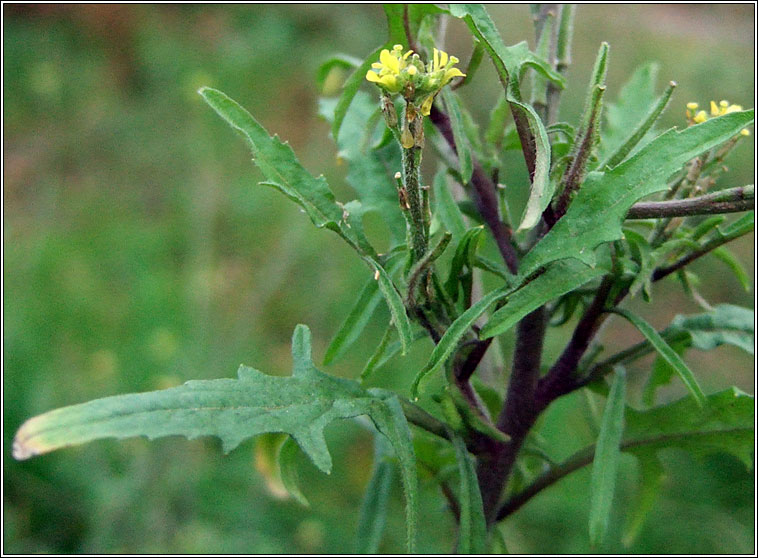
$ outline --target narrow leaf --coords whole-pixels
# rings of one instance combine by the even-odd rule
[[[472,460],[469,456],[464,441],[455,434],[452,439],[456,454],[460,479],[459,499],[460,503],[460,515],[457,553],[462,554],[481,554],[487,551],[487,528],[480,491],[474,466]]]
[[[392,463],[388,458],[390,453],[386,439],[381,436],[376,436],[374,446],[374,462],[372,475],[366,490],[363,502],[361,506],[357,532],[356,553],[361,554],[377,554],[385,525],[390,492],[394,470]]]
[[[485,8],[479,4],[450,4],[451,15],[465,20],[472,32],[481,42],[492,59],[501,80],[505,88],[506,98],[513,109],[525,117],[535,141],[535,165],[530,194],[524,214],[521,219],[519,230],[525,230],[533,227],[551,200],[554,186],[549,180],[550,158],[550,146],[543,123],[532,107],[522,102],[519,97],[519,81],[524,70],[529,66],[562,88],[564,83],[563,77],[552,69],[550,64],[530,51],[526,42],[522,42],[510,47],[506,46]]]
[[[744,290],[749,293],[751,286],[751,280],[739,259],[727,248],[722,246],[715,249],[710,253],[725,264],[726,264],[735,276]]]
[[[545,303],[576,289],[590,280],[605,273],[601,268],[590,268],[579,262],[572,260],[563,260],[550,265],[545,272],[523,288],[509,296],[506,304],[494,312],[480,332],[480,338],[485,339],[503,333],[511,328],[525,316]]]
[[[471,178],[473,171],[473,167],[471,154],[471,150],[464,126],[463,118],[456,94],[449,89],[444,87],[441,94],[450,118],[459,164],[459,170],[463,184],[468,183]]]
[[[615,308],[614,312],[622,316],[635,326],[646,338],[661,356],[665,360],[673,367],[699,406],[704,406],[706,402],[706,398],[694,375],[681,358],[654,328],[641,318],[625,310]]]
[[[411,387],[412,398],[418,398],[419,387],[423,378],[439,368],[457,347],[459,342],[476,320],[494,303],[505,298],[515,290],[512,286],[505,286],[487,294],[469,308],[450,325],[443,336],[435,347],[426,365],[416,376]]]
[[[599,166],[599,168],[610,167],[614,167],[624,160],[646,135],[652,128],[659,117],[665,109],[670,99],[677,84],[672,81],[658,100],[644,120],[642,120],[626,141],[602,163]]]
[[[378,287],[378,282],[371,277],[360,291],[351,310],[348,314],[326,350],[323,363],[327,365],[333,362],[344,354],[349,347],[355,342],[371,318],[382,297]]]
[[[466,225],[462,214],[452,195],[447,182],[445,169],[440,169],[435,175],[433,182],[433,190],[436,202],[436,213],[446,230],[452,233],[455,242],[466,232]]]
[[[332,135],[336,142],[339,140],[340,130],[346,114],[358,90],[364,81],[366,74],[371,67],[372,63],[378,60],[381,50],[388,47],[386,45],[382,45],[369,54],[351,76],[346,80],[341,94],[335,107],[334,114],[334,119],[332,125]]]
[[[668,330],[672,333],[682,330],[688,332],[691,338],[691,346],[704,351],[711,350],[723,344],[729,344],[742,349],[749,353],[754,355],[754,325],[755,321],[754,310],[727,304],[716,305],[712,312],[689,316],[677,315]]]
[[[753,110],[737,112],[711,119],[704,123],[681,131],[671,130],[661,135],[623,163],[606,172],[590,172],[565,214],[525,257],[520,266],[521,273],[528,274],[550,261],[567,258],[576,258],[592,266],[595,261],[594,248],[603,243],[619,239],[622,235],[621,224],[630,207],[640,198],[667,189],[666,179],[682,167],[686,162],[704,151],[722,143],[735,135],[753,120]]]
[[[361,233],[357,222],[354,226],[346,220],[344,207],[337,203],[333,194],[323,176],[315,178],[301,165],[289,145],[280,141],[276,136],[272,137],[244,108],[221,92],[204,86],[199,92],[210,106],[229,124],[245,138],[253,153],[255,163],[267,179],[264,184],[271,185],[301,206],[316,226],[320,228],[325,227],[336,232],[361,254],[377,257],[375,252]]]
[[[412,334],[410,322],[405,309],[403,301],[401,296],[388,274],[377,261],[369,258],[364,258],[367,263],[373,268],[375,273],[374,278],[378,283],[379,288],[382,293],[389,308],[392,318],[392,322],[397,330],[402,346],[402,355],[406,354],[408,347],[411,342]]]
[[[603,414],[594,457],[590,489],[591,497],[589,520],[589,533],[592,546],[597,546],[603,539],[607,530],[609,517],[614,493],[620,452],[619,445],[622,437],[624,425],[625,391],[626,379],[625,372],[620,368],[616,368],[610,391]]]

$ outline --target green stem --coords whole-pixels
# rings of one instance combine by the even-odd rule
[[[420,260],[427,251],[427,236],[421,191],[420,170],[422,153],[422,149],[417,146],[406,148],[401,146],[403,169],[403,182],[410,219],[408,219],[409,231],[409,246],[411,247],[412,259],[414,263]],[[421,119],[415,119],[409,124],[412,134],[416,135],[413,127],[422,125]]]

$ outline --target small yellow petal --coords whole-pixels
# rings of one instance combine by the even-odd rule
[[[690,110],[696,110],[699,106],[699,104],[695,102],[689,102],[688,104],[687,102],[686,108]]]
[[[741,111],[744,108],[740,105],[734,104],[729,106],[725,109],[723,113],[725,114],[729,114],[729,113]]]
[[[394,45],[393,46],[393,50],[395,50],[402,51],[404,47],[402,44],[396,44]]]
[[[390,53],[387,49],[383,49],[380,54],[380,61],[386,68],[395,73],[398,73],[400,70],[400,65],[398,59]]]
[[[720,107],[725,108],[729,106],[729,102],[726,100],[721,100],[719,104]]]
[[[719,114],[719,109],[715,102],[711,100],[710,105],[710,111],[712,116],[718,116]]]
[[[431,71],[436,71],[440,68],[439,61],[439,53],[438,49],[434,48],[433,51],[433,70]]]
[[[421,107],[421,112],[423,116],[429,116],[434,99],[434,95],[429,95],[424,101]]]
[[[371,67],[375,69],[381,69],[385,66],[379,62],[375,62],[373,63],[372,63]]]
[[[409,65],[406,70],[408,74],[412,76],[417,74],[418,71],[416,67],[412,65]]]
[[[402,59],[405,60],[413,53],[413,50],[408,50],[402,57]]]
[[[745,136],[750,136],[750,131],[747,129],[743,129],[740,131],[740,135]]]
[[[705,111],[701,110],[694,116],[693,121],[696,123],[701,123],[706,121],[707,119],[707,115]]]
[[[379,75],[375,72],[369,70],[366,75],[366,79],[370,82],[375,83],[379,83],[380,81]]]
[[[455,77],[466,77],[458,68],[451,68],[446,71],[443,77],[442,82],[444,86],[446,84]]]
[[[379,78],[379,82],[383,85],[390,89],[395,89],[397,86],[397,80],[395,75],[389,74]]]
[[[440,51],[440,62],[439,60],[440,67],[444,67],[447,63],[449,58],[448,54],[444,51]]]

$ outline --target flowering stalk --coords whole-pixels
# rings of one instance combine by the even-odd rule
[[[398,194],[408,227],[408,242],[413,263],[420,261],[428,249],[429,217],[428,194],[422,186],[420,168],[424,142],[423,117],[429,115],[435,97],[443,87],[456,77],[466,77],[463,73],[453,66],[460,60],[437,49],[433,49],[433,59],[425,65],[413,50],[404,51],[403,45],[397,44],[390,50],[381,50],[379,62],[372,63],[372,69],[367,72],[366,79],[382,89],[382,110],[387,124],[400,143],[403,166],[398,185]],[[398,119],[393,100],[394,95],[401,94],[406,104],[402,117]]]

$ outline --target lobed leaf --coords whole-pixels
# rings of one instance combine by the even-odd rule
[[[332,463],[324,436],[324,428],[335,419],[368,415],[379,431],[389,439],[401,463],[408,513],[408,551],[414,552],[417,523],[417,480],[415,474],[415,459],[409,428],[397,398],[389,392],[364,391],[357,382],[328,376],[316,369],[311,360],[310,330],[301,324],[295,330],[292,341],[293,375],[289,377],[272,377],[245,366],[240,367],[237,379],[191,381],[179,387],[158,391],[109,397],[44,413],[25,422],[14,438],[13,454],[16,459],[24,459],[58,449],[98,439],[146,436],[150,439],[172,435],[180,435],[192,439],[202,436],[220,437],[225,453],[252,436],[269,432],[284,432],[291,435],[319,469],[329,473]]]

